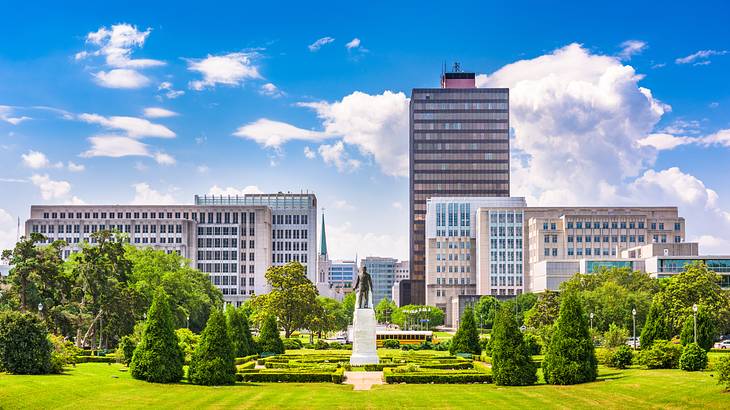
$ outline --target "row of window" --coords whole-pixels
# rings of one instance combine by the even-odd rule
[[[308,251],[308,242],[301,242],[279,241],[273,241],[273,251]]]
[[[229,260],[234,261],[238,260],[238,251],[226,251],[228,250],[220,251],[205,251],[199,250],[197,253],[198,259],[199,261],[204,260],[222,260],[227,261]],[[240,252],[241,261],[246,261],[248,256],[248,261],[255,261],[255,253],[253,252],[245,253],[247,252]]]
[[[521,237],[523,232],[521,224],[516,226],[490,226],[490,235],[493,237],[499,236],[502,237],[510,237],[514,236]]]
[[[448,102],[450,103],[442,102],[438,103],[434,102],[423,103],[419,102],[413,104],[413,110],[478,110],[482,109],[491,110],[505,110],[509,108],[507,102]]]
[[[198,270],[202,272],[209,273],[237,273],[238,268],[238,264],[234,263],[202,263],[198,262],[197,265]],[[248,265],[248,273],[253,275],[254,271],[254,265]],[[241,273],[244,274],[246,273],[246,265],[241,265]],[[253,277],[249,278],[251,282],[251,286],[253,286]],[[213,283],[220,286],[220,283]]]
[[[305,229],[299,230],[293,229],[295,230],[289,229],[274,229],[272,231],[273,239],[308,239],[308,231]]]
[[[57,232],[61,234],[66,233],[73,233],[78,234],[82,231],[86,234],[109,229],[125,233],[132,233],[132,225],[108,225],[100,224],[82,225],[78,224],[70,225],[40,225],[34,224],[32,227],[32,233],[52,234]],[[159,233],[165,234],[168,233],[182,233],[182,224],[175,225],[171,224],[167,225],[151,225],[146,224],[142,225],[134,225],[134,233],[151,233],[156,234],[159,226]]]
[[[474,130],[508,130],[508,122],[504,122],[492,122],[488,123],[482,122],[467,123],[455,122],[423,123],[417,122],[413,123],[413,130],[468,130],[466,131]]]
[[[501,275],[522,275],[523,271],[522,268],[522,264],[506,264],[502,263],[498,264],[493,262],[490,267],[490,273],[492,276]]]
[[[457,121],[466,120],[509,120],[508,112],[417,112],[413,114],[413,120],[453,120]]]
[[[509,160],[509,153],[505,152],[487,152],[483,153],[477,152],[456,152],[442,151],[444,152],[430,153],[426,153],[418,152],[414,153],[414,161],[437,161],[441,160],[446,161],[450,160],[467,161],[498,160]]]
[[[511,262],[515,261],[522,262],[522,250],[517,250],[512,252],[510,251],[507,252],[503,251],[491,251],[491,261],[507,262],[507,261]]]
[[[518,238],[516,239],[494,239],[494,238],[490,240],[491,249],[517,249],[522,250],[523,240]]]
[[[446,266],[441,266],[437,265],[436,268],[436,273],[470,273],[471,271],[470,266],[453,266],[449,265],[448,267]]]
[[[623,229],[645,229],[645,222],[641,221],[635,222],[634,221],[610,222],[575,222],[570,221],[566,223],[568,229],[610,229]],[[651,230],[664,230],[666,225],[662,222],[653,222],[649,224]],[[681,231],[681,223],[674,223],[674,231]],[[556,223],[550,223],[550,230],[556,230]],[[543,230],[548,230],[548,223],[547,222],[543,223]]]
[[[245,223],[247,214],[249,224],[255,224],[255,212],[193,212],[189,214],[188,212],[148,212],[130,211],[127,212],[43,212],[43,219],[174,219],[189,219],[192,215],[192,219],[201,223],[231,223],[237,224],[240,216],[241,223]]]
[[[508,277],[502,276],[497,277],[492,275],[490,278],[490,286],[523,286],[523,278],[520,276],[506,276]]]
[[[574,236],[570,235],[566,237],[568,243],[573,243],[574,241],[578,243],[584,242],[589,243],[593,242],[598,243],[602,242],[606,243],[611,242],[645,243],[645,235],[623,235],[601,236],[596,235],[594,236]],[[557,244],[557,235],[552,235],[552,242]],[[545,235],[545,243],[548,243],[551,235]],[[666,242],[666,235],[661,235],[665,238],[664,242]],[[654,236],[658,238],[658,234]]]
[[[523,214],[521,211],[513,212],[498,212],[490,211],[490,223],[493,224],[506,224],[504,223],[510,224],[514,223],[521,224],[523,220]]]
[[[436,260],[439,261],[444,261],[448,260],[449,261],[456,261],[460,260],[462,261],[467,260],[467,261],[471,259],[471,254],[469,253],[459,253],[457,254],[453,253],[443,254],[437,253],[436,256]],[[447,256],[448,254],[448,258],[447,260]]]
[[[448,278],[437,277],[436,280],[436,284],[439,285],[447,285],[445,284],[454,285],[466,285],[471,284],[471,278],[467,277],[455,278],[450,277]]]
[[[444,242],[438,241],[436,243],[436,248],[439,249],[443,248],[444,249],[471,249],[471,241],[448,241]]]
[[[304,225],[308,224],[308,215],[273,215],[272,220],[273,224],[279,224],[277,225],[286,224],[293,224],[297,225],[300,224],[304,224]]]
[[[470,229],[451,229],[447,230],[443,229],[436,229],[436,237],[468,237],[472,235]]]
[[[296,261],[305,264],[307,263],[307,254],[302,254],[280,253],[272,254],[272,259],[273,263],[287,263],[292,261]]]

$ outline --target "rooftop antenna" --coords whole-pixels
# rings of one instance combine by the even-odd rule
[[[454,61],[453,68],[452,72],[457,73],[463,72],[462,71],[459,61],[455,62]]]

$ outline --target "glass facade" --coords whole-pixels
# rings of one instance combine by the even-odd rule
[[[594,273],[598,271],[603,268],[608,268],[606,269],[615,268],[626,268],[633,269],[633,263],[630,261],[595,261],[588,260],[586,263],[586,273]]]
[[[489,210],[489,250],[490,270],[489,275],[490,281],[489,286],[491,295],[511,295],[520,294],[523,288],[524,281],[523,228],[524,214],[522,210]]]
[[[373,304],[377,305],[382,299],[386,297],[390,298],[392,293],[392,287],[395,280],[395,271],[397,260],[392,258],[368,257],[362,260],[362,264],[371,276],[373,284]]]
[[[409,148],[410,172],[410,251],[412,290],[410,303],[422,304],[425,300],[425,232],[426,200],[432,197],[478,196],[505,197],[509,195],[509,89],[481,89],[472,88],[439,88],[417,89],[412,90],[410,110],[410,144]],[[473,83],[474,74],[470,73],[459,73],[459,79],[469,77]],[[448,216],[460,211],[446,209],[442,212]]]

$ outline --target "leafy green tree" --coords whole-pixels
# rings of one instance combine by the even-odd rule
[[[513,299],[513,301],[516,306],[516,319],[519,326],[521,326],[524,324],[525,318],[526,313],[537,303],[538,296],[533,293],[522,293]]]
[[[720,358],[714,367],[718,374],[718,384],[722,385],[726,391],[730,389],[730,357],[726,355],[725,357]]]
[[[537,366],[532,361],[528,347],[519,328],[513,312],[509,308],[500,307],[496,315],[491,336],[491,344],[492,374],[496,385],[521,386],[534,384],[537,380]]]
[[[343,314],[347,319],[347,325],[351,324],[353,319],[355,307],[356,296],[355,292],[350,292],[344,296],[342,303]]]
[[[265,319],[260,331],[257,345],[260,352],[263,353],[270,353],[281,354],[285,351],[283,343],[279,333],[279,330],[276,322],[276,318],[272,315],[268,315]]]
[[[627,340],[629,336],[629,333],[627,329],[618,326],[613,323],[609,325],[609,329],[604,333],[603,340],[603,346],[610,349],[617,348],[621,346],[625,346]]]
[[[705,369],[708,363],[708,358],[707,351],[697,343],[690,343],[684,348],[679,360],[679,368],[686,371],[697,371]]]
[[[555,326],[554,332],[543,363],[543,370],[546,381],[550,384],[558,384],[562,385],[583,383],[596,380],[597,374],[597,363],[594,346],[590,336],[588,320],[578,295],[573,291],[562,295],[562,299],[559,316]]]
[[[248,327],[247,319],[242,311],[232,305],[228,305],[226,309],[226,320],[228,328],[228,332],[233,348],[234,357],[243,357],[249,355],[251,350],[250,343],[250,331]]]
[[[189,329],[185,328],[180,328],[175,331],[179,341],[178,344],[185,357],[185,363],[189,363],[192,358],[192,354],[195,350],[200,341],[200,335],[193,332]]]
[[[697,344],[704,349],[708,351],[713,347],[716,334],[715,325],[713,321],[713,317],[709,314],[704,306],[699,306],[696,317],[697,325]],[[694,316],[691,315],[686,318],[680,337],[681,337],[681,342],[685,347],[695,342],[694,335]]]
[[[482,328],[491,329],[494,323],[495,317],[501,303],[493,296],[482,296],[474,306],[474,311],[478,325]]]
[[[0,371],[18,374],[45,374],[52,371],[51,360],[52,345],[48,338],[47,330],[37,315],[12,311],[0,312]]]
[[[316,301],[318,306],[313,313],[308,325],[309,329],[318,334],[320,338],[325,334],[334,331],[346,329],[349,321],[345,314],[341,303],[334,299],[321,296],[317,296]]]
[[[130,372],[133,378],[156,383],[171,383],[179,381],[184,375],[183,371],[184,359],[183,353],[178,344],[178,339],[176,335],[167,296],[161,288],[156,293],[148,313],[141,340],[134,351],[130,365]]]
[[[298,262],[290,262],[283,266],[273,266],[268,269],[265,276],[272,290],[267,294],[254,297],[254,305],[261,315],[274,315],[278,320],[285,333],[285,337],[289,338],[294,330],[305,327],[319,307],[316,300],[318,293],[315,286],[306,276],[306,268]]]
[[[477,327],[475,322],[473,308],[469,305],[464,311],[462,315],[458,330],[451,341],[450,350],[450,354],[463,353],[469,353],[475,355],[479,355],[481,352],[481,347]]]
[[[443,324],[445,315],[443,311],[435,306],[417,305],[406,305],[398,308],[392,315],[392,322],[402,327],[403,328],[410,324],[411,327],[428,327],[432,328]],[[421,322],[421,320],[428,320],[428,322]]]
[[[672,338],[672,332],[667,322],[666,309],[662,301],[659,296],[656,296],[650,306],[648,314],[640,335],[640,341],[642,346],[651,346],[655,340],[666,340]]]
[[[556,320],[558,318],[560,307],[559,293],[557,292],[547,290],[539,295],[534,305],[525,315],[525,324],[529,327],[538,329],[544,326],[551,326]]]
[[[379,302],[375,308],[376,319],[380,323],[392,323],[392,315],[398,308],[394,301],[386,297]]]
[[[202,385],[225,385],[234,383],[236,374],[234,348],[228,333],[225,315],[219,310],[215,309],[211,313],[205,328],[202,333],[199,344],[193,353],[188,373],[188,377],[191,383]]]

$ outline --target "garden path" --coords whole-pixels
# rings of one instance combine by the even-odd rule
[[[373,385],[379,385],[384,384],[383,375],[383,371],[368,371],[360,372],[348,371],[344,373],[345,379],[343,384],[350,384],[354,386],[354,390],[370,390]]]

